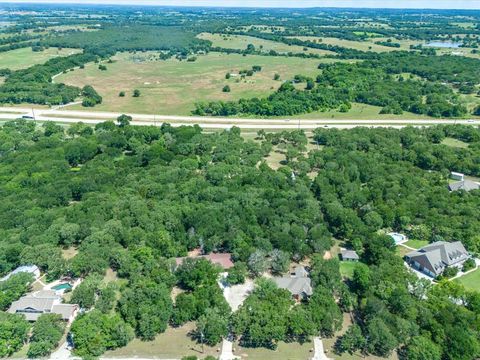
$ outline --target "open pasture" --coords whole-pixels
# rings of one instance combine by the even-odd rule
[[[332,52],[319,49],[309,48],[305,51],[303,47],[294,45],[290,45],[279,42],[272,41],[244,35],[232,35],[220,34],[202,33],[197,36],[198,38],[211,41],[214,47],[220,47],[232,49],[238,49],[245,50],[249,44],[254,45],[256,49],[266,52],[273,50],[279,53],[286,53],[290,52],[295,53],[304,53],[309,54],[311,53],[320,55],[335,54]]]
[[[193,109],[195,102],[221,100],[237,100],[241,98],[261,97],[266,96],[278,88],[282,82],[273,80],[275,73],[280,74],[282,80],[291,79],[296,74],[300,73],[311,76],[316,76],[319,59],[311,59],[258,56],[243,56],[236,54],[211,53],[200,57],[194,62],[179,61],[173,59],[165,61],[138,61],[140,54],[120,53],[114,57],[114,62],[106,65],[107,71],[99,71],[97,64],[89,64],[84,68],[58,76],[55,81],[77,86],[92,85],[103,98],[103,103],[94,108],[98,110],[138,113],[160,113],[166,115],[189,115]],[[255,65],[259,65],[263,70],[243,79],[239,76],[233,76],[227,80],[225,74],[230,73],[237,75],[239,71],[251,69]],[[141,96],[135,99],[132,95],[134,89],[140,90]],[[230,85],[231,93],[221,92],[224,85]],[[86,109],[76,104],[69,109]],[[119,97],[119,91],[125,91],[126,97]],[[145,60],[151,57],[151,53],[144,53]],[[334,61],[329,58],[322,61]]]
[[[39,52],[35,52],[30,48],[21,48],[19,49],[13,50],[1,53],[0,60],[0,69],[5,68],[12,70],[16,70],[26,68],[38,64],[44,63],[53,57],[66,56],[81,52],[80,50],[67,48],[59,50],[58,48],[49,48]]]
[[[295,38],[305,41],[319,42],[335,46],[339,46],[347,48],[350,48],[362,51],[385,52],[400,50],[397,48],[389,47],[376,44],[375,45],[375,41],[379,41],[379,38],[371,38],[367,41],[360,41],[348,40],[336,38],[325,37],[305,36],[295,36]],[[387,39],[381,38],[382,41]]]

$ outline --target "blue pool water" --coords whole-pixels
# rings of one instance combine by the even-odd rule
[[[68,283],[61,283],[63,284],[59,284],[51,288],[54,290],[63,290],[72,289],[72,286]]]
[[[394,240],[396,245],[406,240],[406,236],[402,234],[396,233],[389,233],[388,235],[392,237]]]

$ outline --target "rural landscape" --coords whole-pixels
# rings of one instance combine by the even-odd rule
[[[0,329],[0,359],[265,360],[475,360],[480,358],[480,9],[267,8],[162,6],[39,3],[0,3]]]

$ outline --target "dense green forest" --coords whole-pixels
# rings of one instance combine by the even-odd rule
[[[318,128],[313,139],[319,149],[304,152],[309,140],[302,131],[269,134],[260,131],[256,140],[244,140],[238,129],[207,134],[198,127],[137,127],[129,125],[127,117],[117,125],[112,122],[98,124],[94,129],[80,123],[66,129],[49,122],[38,128],[34,123],[21,120],[6,123],[0,130],[0,191],[3,200],[0,206],[0,275],[23,263],[36,263],[52,280],[67,274],[86,278],[73,293],[71,301],[95,310],[80,316],[72,325],[77,355],[98,357],[106,350],[126,345],[134,336],[150,341],[170,324],[176,326],[196,320],[195,339],[201,332],[205,343],[216,344],[230,330],[244,346],[276,348],[278,341],[304,341],[314,335],[331,336],[342,326],[342,312],[352,312],[356,322],[338,342],[337,351],[359,351],[387,357],[396,348],[408,358],[423,359],[426,351],[433,353],[431,359],[475,359],[480,353],[478,325],[480,293],[470,292],[448,281],[431,289],[406,270],[390,239],[378,231],[392,228],[424,241],[462,241],[471,252],[480,253],[479,191],[450,193],[446,187],[449,170],[461,171],[472,176],[480,176],[480,130],[465,126],[441,126],[428,128],[331,130]],[[230,251],[236,264],[230,278],[236,284],[267,269],[282,272],[289,261],[312,257],[311,274],[315,292],[311,298],[294,308],[288,293],[263,280],[239,311],[232,315],[216,283],[219,270],[207,261],[187,261],[174,272],[171,259],[199,247],[204,253]],[[350,281],[342,282],[338,259],[322,260],[322,254],[332,246],[334,238],[357,250],[362,260]],[[11,355],[28,336],[20,316],[2,314],[6,329],[16,325],[15,336],[1,330],[0,354]],[[25,281],[14,277],[1,287],[12,289],[1,299],[3,309],[26,291]],[[273,146],[285,148],[287,161],[278,171],[270,169],[265,160]],[[108,267],[114,270],[124,283],[120,288],[101,281]],[[463,141],[469,147],[455,148],[441,144],[446,137]],[[175,284],[185,290],[173,303],[169,294]],[[79,251],[72,259],[64,259],[61,250],[74,247]],[[42,354],[52,350],[34,345],[31,354]],[[54,319],[44,319],[45,327],[59,329]],[[312,181],[307,174],[317,173]]]
[[[201,51],[208,51],[211,44],[208,41],[197,39],[194,33],[181,27],[141,26],[132,23],[131,25],[117,26],[111,26],[92,32],[78,32],[56,37],[46,40],[46,45],[57,47],[79,47],[84,49],[88,52],[97,54],[104,57],[112,55],[119,51],[128,51],[135,50],[139,51],[156,50],[167,51],[173,54],[179,52],[187,54]]]

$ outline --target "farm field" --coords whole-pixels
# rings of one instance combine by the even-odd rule
[[[262,47],[263,52],[268,52],[272,50],[282,53],[286,53],[290,52],[297,53],[310,53],[322,55],[334,54],[334,52],[319,49],[309,48],[306,52],[303,47],[294,45],[290,46],[286,44],[278,42],[261,39],[254,37],[242,35],[228,35],[220,34],[202,33],[197,36],[198,38],[211,41],[214,47],[220,47],[232,49],[246,49],[249,44],[253,44],[258,51]]]
[[[452,147],[461,148],[468,148],[468,143],[466,143],[460,140],[452,138],[448,138],[447,136],[441,143],[444,145]]]
[[[77,86],[92,85],[103,98],[103,103],[95,107],[96,111],[113,111],[137,113],[158,113],[166,115],[190,115],[195,103],[200,101],[227,100],[265,96],[277,89],[283,82],[273,80],[275,73],[280,74],[282,80],[291,78],[301,70],[304,75],[316,76],[319,59],[309,59],[259,56],[243,56],[236,54],[211,53],[200,57],[194,62],[181,62],[175,60],[134,62],[132,54],[120,53],[115,56],[113,64],[106,64],[108,71],[100,71],[95,64],[88,64],[83,71],[79,69],[56,77],[55,81]],[[261,71],[242,81],[239,77],[225,78],[226,73],[236,73],[244,69],[251,69],[253,65],[263,66]],[[137,98],[131,97],[134,89],[141,90],[141,96]],[[231,93],[223,93],[222,89],[227,84],[231,89]],[[68,108],[84,110],[79,104]],[[119,97],[119,91],[126,91],[126,97]],[[146,59],[151,55],[144,54]],[[323,61],[333,61],[328,58]]]
[[[477,269],[477,270],[470,273],[459,278],[454,280],[455,281],[461,284],[466,288],[470,290],[480,291],[480,269]]]
[[[81,50],[75,49],[70,49],[66,48],[61,50],[54,48],[45,49],[44,51],[40,52],[34,52],[29,48],[22,48],[1,53],[0,60],[0,69],[5,68],[12,70],[16,70],[26,68],[38,64],[44,63],[50,59],[55,57],[62,56],[66,56],[81,52]]]
[[[352,103],[352,107],[349,112],[345,113],[340,112],[337,110],[332,110],[324,112],[315,112],[297,115],[287,118],[296,119],[332,119],[355,120],[366,120],[370,119],[383,120],[391,120],[395,119],[400,120],[429,119],[428,116],[421,115],[405,112],[401,115],[387,114],[379,114],[381,107],[366,104]]]
[[[321,43],[349,48],[351,48],[362,51],[385,52],[404,49],[405,50],[409,48],[406,42],[403,43],[401,48],[396,48],[379,45],[373,42],[381,40],[387,40],[384,38],[372,38],[367,41],[360,41],[348,40],[336,38],[325,37],[305,36],[295,36],[293,37],[305,41],[314,41],[321,40]]]

